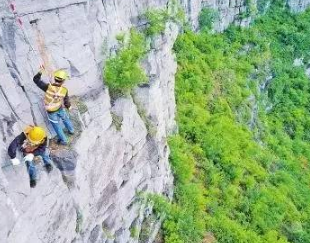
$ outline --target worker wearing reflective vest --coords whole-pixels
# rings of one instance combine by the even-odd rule
[[[8,153],[11,159],[12,165],[20,165],[20,160],[16,156],[16,152],[19,148],[21,150],[24,156],[23,161],[26,163],[28,172],[30,179],[30,187],[36,187],[36,181],[37,177],[36,168],[34,162],[34,156],[40,156],[44,162],[44,166],[48,173],[53,169],[52,164],[47,148],[47,137],[45,132],[43,128],[36,126],[29,126],[9,144]]]
[[[58,70],[54,72],[54,84],[47,84],[41,80],[42,73],[41,71],[34,76],[33,80],[38,87],[45,92],[44,104],[47,112],[48,118],[54,129],[58,137],[58,141],[57,142],[63,145],[67,145],[68,141],[60,123],[62,121],[70,134],[74,134],[74,129],[71,121],[68,114],[64,108],[70,109],[70,103],[67,88],[62,86],[65,80],[68,79],[68,75],[66,71],[62,70]]]

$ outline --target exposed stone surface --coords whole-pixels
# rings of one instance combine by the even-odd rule
[[[144,218],[145,202],[137,197],[137,193],[144,191],[171,194],[172,188],[172,178],[168,162],[169,149],[165,137],[175,129],[174,74],[177,68],[171,48],[179,30],[174,24],[168,24],[165,33],[152,41],[152,48],[144,64],[150,77],[150,86],[135,89],[135,101],[131,97],[118,99],[111,105],[108,90],[104,87],[101,76],[103,62],[116,48],[116,35],[122,31],[127,31],[134,25],[139,25],[138,16],[150,7],[166,7],[167,1],[85,1],[81,0],[51,1],[15,1],[17,16],[13,15],[8,6],[7,1],[1,0],[0,56],[1,82],[0,141],[1,145],[0,196],[1,206],[0,235],[1,243],[26,242],[138,242],[131,235],[130,228],[134,226],[139,228]],[[27,124],[46,125],[52,137],[54,131],[49,127],[42,103],[43,93],[32,83],[32,78],[43,61],[47,71],[45,76],[47,82],[51,72],[57,68],[63,68],[69,71],[71,78],[66,84],[71,94],[80,97],[79,103],[74,102],[73,113],[79,124],[79,135],[69,150],[65,148],[53,148],[51,153],[55,166],[51,174],[47,175],[41,163],[37,165],[39,172],[39,180],[36,189],[29,189],[29,179],[24,164],[13,168],[10,164],[6,152],[8,144],[21,130]],[[150,135],[144,120],[139,115],[142,110],[153,124],[155,133]],[[122,122],[119,132],[112,122],[112,112],[121,118]],[[22,29],[16,21],[18,17],[22,22]]]
[[[140,230],[146,212],[149,208],[144,199],[137,196],[137,192],[146,192],[159,193],[172,196],[172,177],[168,161],[169,151],[167,144],[167,136],[177,131],[175,120],[174,76],[176,69],[175,57],[171,49],[178,32],[178,26],[168,22],[164,33],[151,39],[151,49],[143,64],[149,77],[149,84],[135,89],[132,97],[123,97],[111,102],[109,93],[102,81],[102,67],[107,57],[117,49],[115,36],[122,31],[128,31],[131,27],[140,25],[138,16],[144,13],[146,9],[154,7],[158,8],[167,6],[167,0],[150,0],[146,1],[132,0],[121,1],[79,0],[15,0],[16,10],[15,16],[11,11],[6,0],[0,0],[0,114],[0,238],[2,243],[68,243],[137,242],[139,237],[133,236],[133,229]],[[55,168],[48,176],[41,163],[37,164],[39,179],[36,189],[30,189],[28,176],[25,165],[12,167],[7,156],[7,147],[14,137],[19,134],[25,125],[34,123],[46,127],[51,137],[55,135],[48,122],[42,103],[43,92],[32,83],[32,77],[43,62],[46,68],[45,78],[47,82],[51,73],[57,68],[67,69],[72,77],[66,84],[71,94],[79,98],[75,101],[72,113],[78,134],[68,151],[65,147],[51,152]],[[201,8],[206,6],[218,10],[220,19],[215,28],[220,32],[232,22],[244,25],[248,24],[250,18],[240,19],[240,14],[246,11],[243,0],[224,0],[218,1],[184,0],[182,3],[193,26],[197,28],[197,19]],[[160,220],[151,224],[154,229],[147,242],[151,242],[159,226]],[[117,125],[113,116],[120,118]],[[22,29],[17,20],[22,22]]]
[[[198,22],[199,14],[202,8],[208,8],[213,9],[217,16],[216,21],[214,24],[214,29],[219,32],[221,32],[227,28],[229,24],[234,23],[245,27],[249,25],[252,19],[252,15],[255,14],[250,12],[253,7],[256,8],[256,0],[249,1],[241,0],[181,0],[182,3],[186,10],[189,19],[194,29],[198,29]]]
[[[301,12],[305,10],[310,4],[310,0],[287,0],[289,6],[293,12]]]
[[[180,0],[186,11],[189,20],[195,30],[197,30],[199,26],[198,22],[199,14],[202,8],[208,8],[213,9],[217,16],[216,20],[213,27],[215,31],[221,32],[225,30],[231,23],[244,27],[248,27],[253,19],[257,15],[259,11],[265,12],[268,7],[271,1],[265,0]],[[293,12],[301,12],[305,10],[310,4],[310,0],[282,0],[287,2],[287,4]]]

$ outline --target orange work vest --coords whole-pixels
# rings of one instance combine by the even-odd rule
[[[60,108],[61,108],[63,104],[63,100],[67,93],[67,89],[64,87],[60,86],[56,86],[49,84],[47,91],[46,89],[44,100],[45,108],[48,112],[52,112],[56,111]]]

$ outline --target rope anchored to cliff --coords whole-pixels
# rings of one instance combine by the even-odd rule
[[[45,40],[44,36],[42,32],[39,28],[38,23],[40,19],[36,19],[29,21],[29,22],[34,28],[36,32],[36,38],[38,49],[39,52],[44,64],[45,65],[41,67],[41,70],[44,70],[49,77],[51,82],[53,77],[53,73],[56,68],[53,64],[55,61],[53,58],[53,57],[47,49],[47,45],[45,44]],[[51,58],[54,61],[52,62],[51,63]]]
[[[31,51],[33,51],[35,54],[35,50],[32,45],[30,41],[29,37],[25,31],[23,26],[23,22],[19,16],[18,15],[15,3],[11,2],[8,1],[9,7],[14,16],[14,18],[17,24],[22,32],[24,36],[24,38],[26,42],[29,46]],[[34,56],[40,65],[41,62],[37,56],[36,55]]]
[[[71,120],[72,116],[67,112],[71,109],[71,104],[68,93],[68,89],[64,85],[65,81],[70,78],[69,73],[63,69],[54,70],[54,66],[50,60],[54,61],[47,50],[43,33],[40,29],[38,23],[39,19],[34,19],[28,22],[31,26],[27,25],[28,28],[32,28],[34,35],[30,39],[25,30],[23,22],[18,13],[15,4],[8,1],[9,9],[13,12],[14,18],[10,20],[11,25],[15,21],[18,26],[17,30],[22,39],[29,47],[28,56],[33,52],[34,56],[40,65],[40,70],[33,76],[33,82],[45,93],[43,103],[39,108],[44,106],[44,113],[50,125],[58,136],[53,142],[58,145],[56,151],[61,151],[61,145],[67,148],[76,136],[76,127]],[[50,173],[52,169],[52,163],[58,164],[52,160],[48,151],[49,144],[48,135],[45,131],[45,128],[38,125],[35,120],[35,115],[38,110],[32,109],[33,101],[28,94],[22,82],[22,78],[18,75],[18,78],[11,74],[26,95],[30,104],[30,108],[34,122],[36,126],[28,125],[32,128],[27,132],[21,127],[26,124],[19,117],[3,89],[0,84],[0,91],[3,96],[5,102],[8,106],[17,122],[22,133],[16,137],[10,144],[8,148],[8,154],[11,160],[12,165],[20,165],[19,154],[15,154],[18,150],[22,151],[23,160],[26,164],[30,180],[30,187],[35,187],[37,182],[35,156],[41,156],[46,171]],[[73,198],[77,216],[76,231],[78,232],[81,230],[83,217],[79,206]],[[42,81],[42,74],[49,74],[50,78],[49,83]],[[62,162],[61,166],[57,166],[60,170],[71,165],[65,160],[66,163]],[[32,43],[36,36],[37,49],[36,51]],[[17,67],[14,67],[16,72],[19,74]],[[66,130],[62,129],[64,124]],[[3,165],[6,167],[9,165]]]
[[[15,4],[14,2],[10,2],[8,1],[9,8],[13,14],[14,18],[24,37],[25,41],[28,45],[31,52],[32,50],[33,54],[33,55],[39,65],[41,69],[46,71],[50,79],[49,80],[51,83],[53,71],[55,69],[54,65],[50,62],[51,56],[47,52],[43,34],[42,33],[38,28],[37,23],[39,19],[35,19],[28,22],[32,25],[30,26],[35,26],[37,40],[38,50],[40,54],[40,59],[38,56],[37,52],[31,43],[30,39],[26,31],[25,32],[24,24],[22,20],[18,15],[17,9]]]

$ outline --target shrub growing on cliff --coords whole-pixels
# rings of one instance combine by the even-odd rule
[[[168,21],[169,17],[168,13],[166,9],[149,9],[144,15],[148,23],[148,25],[145,31],[145,32],[147,36],[151,36],[159,34],[163,32],[165,28],[166,22]]]
[[[154,36],[163,33],[165,29],[166,23],[169,21],[176,23],[181,26],[185,23],[185,14],[183,8],[177,0],[170,0],[168,3],[168,7],[163,9],[150,9],[146,11],[143,15],[147,22],[147,26],[145,30],[145,34],[148,36]]]
[[[121,47],[117,54],[106,61],[104,69],[104,79],[106,84],[110,89],[113,92],[125,94],[128,94],[132,88],[139,84],[145,83],[147,81],[147,77],[145,73],[140,64],[141,60],[142,60],[146,53],[146,48],[145,39],[143,35],[135,30],[136,29],[131,29],[130,34],[128,41],[124,37],[119,39]]]

